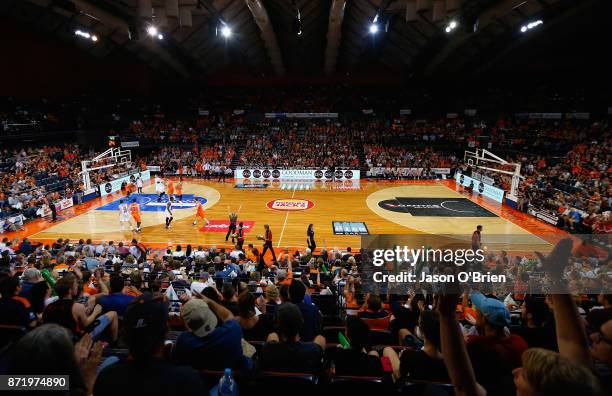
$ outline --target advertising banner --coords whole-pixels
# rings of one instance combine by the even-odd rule
[[[287,169],[261,168],[257,169],[251,168],[239,168],[234,171],[234,177],[237,179],[243,179],[258,180],[263,179],[296,180],[360,180],[360,170],[339,170],[334,171],[322,169],[318,170],[310,169]]]
[[[466,187],[470,186],[473,181],[474,185],[474,192],[481,194],[486,197],[490,198],[498,202],[502,203],[503,201],[505,191],[504,190],[487,184],[481,181],[472,178],[458,172],[455,176],[456,182]]]
[[[150,179],[150,170],[139,172],[123,177],[116,179],[106,183],[99,185],[100,195],[102,197],[120,190],[123,182],[130,182],[134,183],[139,173],[142,180],[145,181]]]

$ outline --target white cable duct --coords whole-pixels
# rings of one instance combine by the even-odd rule
[[[281,53],[272,24],[263,3],[259,0],[245,0],[246,4],[250,11],[256,23],[261,31],[261,37],[268,52],[273,69],[277,75],[282,75],[285,73],[285,69]]]
[[[89,15],[96,19],[103,25],[111,30],[115,30],[128,36],[129,28],[128,22],[114,15],[95,6],[84,0],[73,0],[79,12]],[[139,41],[139,44],[145,47],[152,52],[170,66],[178,73],[184,77],[188,77],[189,73],[185,66],[170,55],[162,48],[151,40],[145,40],[147,39]]]
[[[338,51],[341,41],[343,16],[346,4],[346,0],[333,0],[330,7],[329,20],[327,36],[327,44],[325,54],[325,61],[324,70],[326,74],[332,74],[335,70],[337,62]]]

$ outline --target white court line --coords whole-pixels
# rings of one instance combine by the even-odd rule
[[[524,228],[518,224],[490,210],[474,201],[460,193],[446,184],[437,182],[446,187],[461,197],[469,200],[486,210],[494,214],[499,218],[523,230],[529,235],[534,236],[542,241],[546,244],[552,246],[552,244],[541,237]],[[503,207],[504,203],[499,203]]]
[[[280,236],[278,241],[277,248],[280,247],[281,242],[284,232],[287,222],[288,216],[290,212],[288,211],[287,211],[283,226],[281,232]],[[296,190],[294,188],[291,198],[294,198]]]
[[[241,210],[242,205],[240,205],[238,211],[237,210],[236,214],[239,214]]]

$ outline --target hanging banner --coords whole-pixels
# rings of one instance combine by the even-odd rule
[[[411,115],[412,113],[411,109],[400,109],[400,115]]]

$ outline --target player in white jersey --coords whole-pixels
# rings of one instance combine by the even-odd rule
[[[173,201],[174,203],[174,199],[171,195],[169,199],[169,200],[166,204],[165,213],[166,229],[170,229],[170,223],[171,223],[173,219],[172,206]]]
[[[156,176],[155,179],[155,190],[158,195],[157,201],[160,203],[165,192],[165,186],[163,181],[160,176]]]
[[[124,200],[120,200],[120,203],[118,208],[119,212],[119,218],[121,229],[122,231],[124,228],[124,226],[127,222],[128,228],[131,228],[130,219],[130,214],[129,209],[127,203],[124,202]]]

